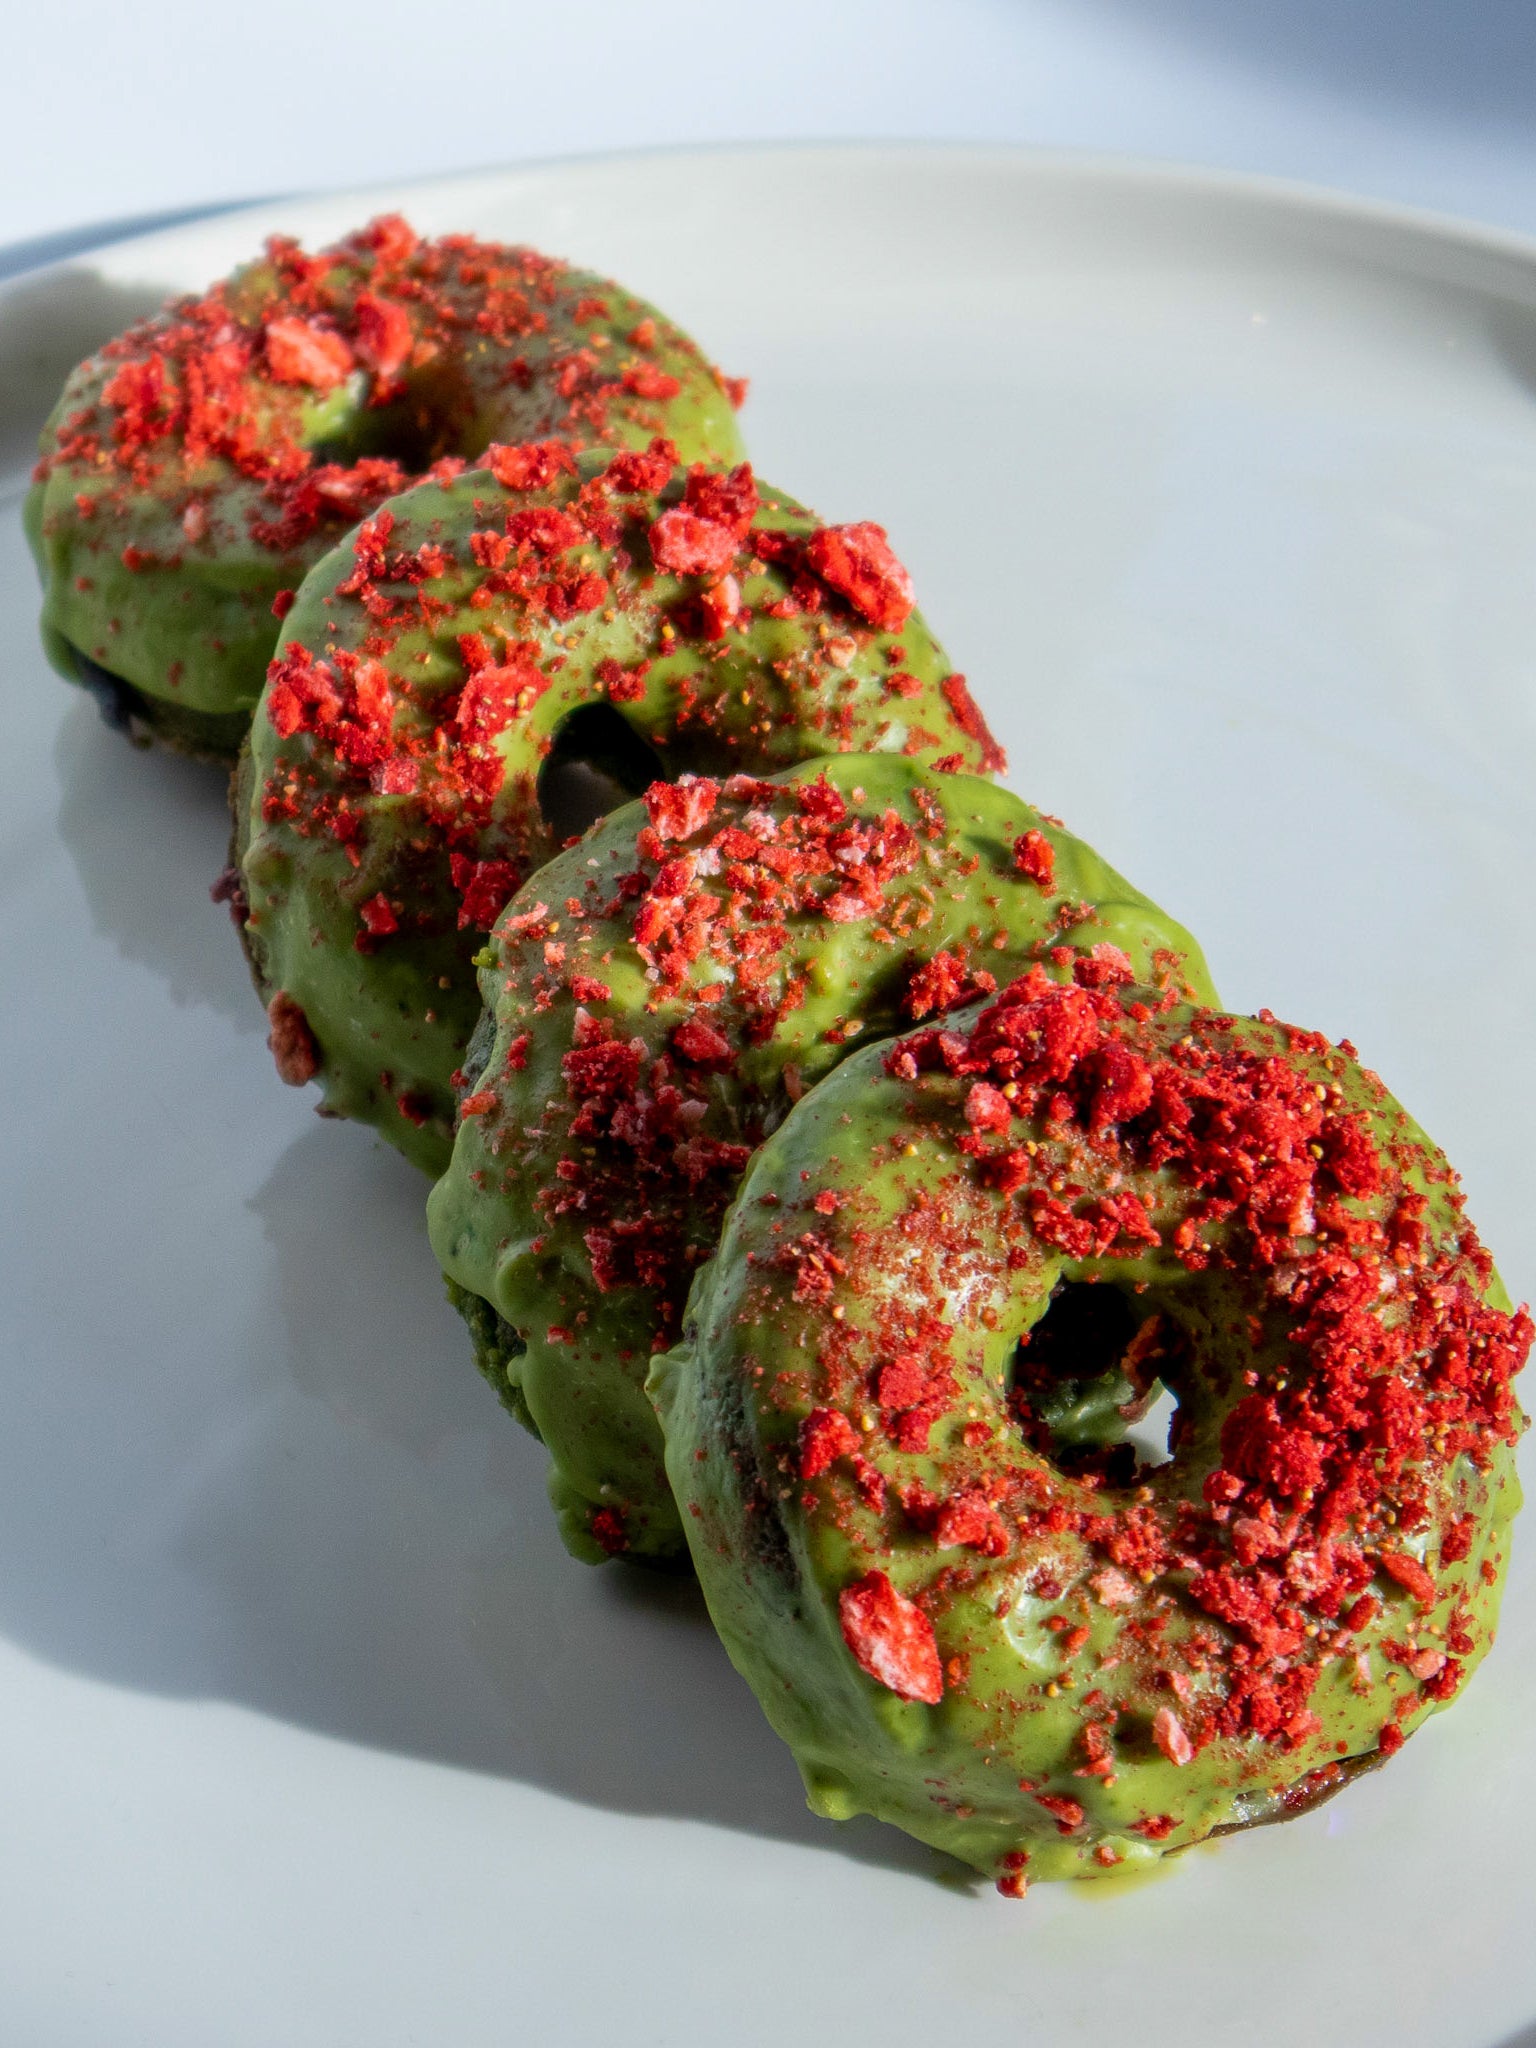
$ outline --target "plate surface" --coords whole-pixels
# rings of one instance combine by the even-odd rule
[[[504,1419],[474,1373],[424,1239],[418,1179],[359,1129],[322,1124],[274,1078],[235,939],[206,895],[226,834],[217,777],[124,747],[42,664],[18,508],[34,430],[71,362],[170,288],[203,286],[278,227],[317,239],[398,204],[422,227],[529,240],[625,278],[754,383],[744,424],[759,470],[836,519],[879,518],[910,565],[925,609],[1010,750],[1014,786],[1070,823],[1200,934],[1228,1000],[1351,1037],[1462,1167],[1473,1213],[1517,1297],[1536,1289],[1536,1095],[1524,1075],[1536,990],[1536,251],[1504,239],[1314,195],[1162,171],[989,152],[852,149],[611,159],[263,209],[139,240],[0,287],[0,629],[6,697],[0,872],[7,1113],[0,1233],[9,1337],[0,1356],[0,2003],[9,2040],[65,2048],[717,2043],[1074,2043],[1132,2027],[1142,2048],[1314,2042],[1321,2048],[1515,2048],[1536,2011],[1525,1863],[1536,1817],[1536,1531],[1518,1540],[1502,1642],[1465,1697],[1392,1764],[1310,1818],[1201,1851],[1139,1890],[1039,1887],[1022,1907],[966,1886],[894,1831],[820,1824],[688,1589],[568,1561],[544,1509],[541,1452]]]

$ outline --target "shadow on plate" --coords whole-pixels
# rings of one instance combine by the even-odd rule
[[[162,1291],[151,1302],[130,1388],[120,1360],[79,1343],[69,1303],[60,1303],[55,1361],[17,1361],[0,1454],[0,1628],[49,1660],[146,1693],[225,1700],[342,1740],[515,1780],[593,1807],[704,1822],[951,1882],[959,1868],[873,1820],[833,1828],[807,1812],[795,1768],[718,1644],[693,1581],[576,1564],[561,1549],[545,1499],[543,1450],[506,1417],[473,1369],[462,1330],[444,1298],[422,1224],[425,1182],[356,1127],[316,1126],[292,1142],[252,1201],[269,1261],[223,1287],[215,1270],[190,1304]]]
[[[1530,306],[1515,299],[1490,299],[1486,304],[1485,323],[1489,345],[1528,399],[1536,399],[1536,319]]]
[[[177,1004],[202,1003],[227,1017],[246,1033],[265,1027],[228,914],[210,901],[209,889],[226,861],[229,833],[226,772],[155,748],[135,749],[105,722],[86,695],[59,679],[56,688],[78,697],[61,722],[54,754],[60,792],[57,828],[87,898],[92,923],[128,959],[147,966],[165,982]]]
[[[155,1242],[105,1283],[84,1246],[31,1280],[24,1339],[1,1356],[0,1631],[35,1654],[104,1683],[169,1698],[224,1700],[337,1739],[521,1782],[595,1808],[695,1820],[954,1883],[974,1880],[899,1833],[866,1820],[835,1828],[808,1814],[794,1766],[719,1647],[693,1581],[575,1564],[560,1547],[544,1494],[545,1454],[506,1417],[476,1374],[424,1237],[424,1181],[357,1127],[316,1125],[292,1142],[250,1201],[260,1232],[187,1208],[184,1242]],[[249,1037],[263,1030],[237,942],[206,893],[223,860],[228,828],[220,773],[159,751],[133,753],[83,696],[63,715],[54,749],[59,829],[97,929],[186,1003],[209,1007]],[[128,316],[81,308],[80,349]],[[219,1158],[217,1132],[200,1152],[176,1151],[201,1178]],[[129,1189],[118,1212],[130,1233],[136,1211]]]
[[[1527,0],[1473,0],[1453,9],[1440,0],[1367,0],[1350,8],[1332,0],[1290,0],[1281,8],[1256,0],[1098,0],[1103,9],[1253,72],[1276,73],[1355,99],[1392,104],[1454,120],[1514,127],[1528,134],[1536,79],[1536,17]]]

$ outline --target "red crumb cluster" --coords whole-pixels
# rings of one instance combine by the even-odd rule
[[[556,719],[534,713],[557,683],[568,710],[577,633],[601,630],[621,613],[645,653],[632,661],[587,657],[583,694],[634,717],[659,690],[672,731],[651,738],[685,738],[694,753],[779,766],[778,755],[840,750],[875,737],[854,715],[855,700],[885,701],[883,683],[849,673],[855,653],[890,607],[865,581],[842,594],[810,566],[820,541],[864,529],[784,530],[765,524],[752,468],[682,470],[670,443],[656,438],[646,450],[620,453],[582,482],[570,450],[558,440],[489,448],[484,461],[507,495],[475,504],[479,522],[453,544],[406,534],[388,506],[362,522],[352,542],[353,567],[337,588],[358,627],[321,651],[294,639],[282,648],[269,673],[264,712],[280,741],[304,738],[305,749],[286,749],[262,796],[265,823],[286,822],[302,836],[335,839],[358,861],[375,809],[398,821],[400,809],[374,800],[408,797],[445,874],[434,883],[418,858],[412,887],[393,898],[394,926],[375,921],[359,935],[365,948],[398,931],[487,930],[527,869],[553,850],[539,814],[534,777]],[[804,622],[805,652],[762,667],[760,688],[741,690],[740,637],[754,622],[742,590],[749,577],[767,578],[766,613]],[[457,661],[462,680],[445,684],[439,664],[418,681],[420,648],[432,642]],[[693,649],[686,672],[652,675],[658,659]],[[657,593],[655,570],[681,581]],[[735,664],[715,677],[719,659],[735,651]]]
[[[189,543],[221,538],[208,521],[221,487],[219,465],[257,489],[245,526],[255,543],[283,555],[301,547],[319,530],[348,527],[413,480],[401,462],[369,455],[343,464],[315,453],[314,407],[339,387],[353,382],[364,410],[382,414],[381,438],[421,442],[418,472],[448,477],[480,452],[475,436],[486,411],[520,409],[541,433],[584,445],[659,430],[680,382],[653,360],[659,338],[654,320],[638,322],[621,348],[611,347],[611,307],[583,275],[530,249],[485,243],[464,235],[422,240],[399,216],[387,216],[313,256],[288,237],[268,240],[264,261],[134,327],[99,352],[108,373],[95,399],[65,419],[37,475],[65,465],[109,482],[109,495],[157,491],[172,501]],[[666,347],[691,352],[691,344],[669,332]]]
[[[933,1027],[896,1042],[884,1060],[887,1074],[913,1085],[918,1136],[929,1075],[959,1104],[951,1139],[968,1162],[973,1196],[917,1194],[895,1231],[784,1223],[777,1260],[798,1302],[847,1319],[818,1322],[820,1400],[800,1424],[794,1468],[811,1512],[883,1511],[886,1540],[908,1549],[913,1531],[932,1540],[932,1577],[897,1608],[874,1571],[843,1596],[844,1637],[861,1664],[905,1698],[928,1698],[932,1670],[911,1605],[931,1622],[992,1560],[1068,1538],[1088,1550],[1081,1615],[1052,1618],[1067,1658],[1081,1654],[1099,1609],[1120,1610],[1114,1702],[1088,1720],[1081,1777],[1112,1773],[1117,1717],[1132,1694],[1146,1703],[1121,1732],[1180,1764],[1220,1737],[1258,1737],[1286,1752],[1321,1731],[1308,1699],[1329,1661],[1352,1660],[1393,1596],[1408,1596],[1400,1633],[1371,1636],[1394,1675],[1382,1690],[1385,1752],[1416,1705],[1450,1697],[1477,1642],[1466,1570],[1474,1524],[1451,1473],[1462,1458],[1479,1471],[1523,1426],[1511,1386],[1532,1345],[1531,1318],[1488,1306],[1491,1269],[1447,1170],[1344,1047],[1275,1023],[1148,1006],[1115,963],[1099,958],[1064,986],[1031,969],[961,1030]],[[1135,1261],[1154,1250],[1248,1305],[1248,1370],[1190,1348],[1170,1368],[1182,1398],[1220,1414],[1218,1463],[1193,1478],[1178,1460],[1129,1487],[998,1450],[990,1426],[972,1421],[933,1453],[929,1434],[976,1394],[957,1370],[942,1276],[975,1257],[976,1231],[1000,1228],[997,1260],[1033,1272],[1043,1251],[1073,1260]],[[917,1273],[936,1291],[930,1313],[912,1311]],[[931,1484],[918,1479],[900,1455],[927,1451]],[[1045,1569],[1032,1587],[1046,1601],[1065,1590]],[[804,1399],[798,1376],[787,1375],[777,1398]],[[884,1271],[905,1275],[898,1298]]]
[[[870,521],[821,530],[811,537],[806,553],[807,565],[831,588],[838,591],[869,624],[887,632],[898,632],[915,605],[910,576],[890,548],[885,529]]]
[[[701,961],[724,972],[703,985],[731,996],[750,1043],[765,1040],[804,999],[804,977],[780,972],[787,951],[805,941],[791,932],[791,922],[816,917],[834,925],[877,920],[885,913],[888,885],[914,870],[922,843],[916,830],[890,808],[874,819],[854,814],[840,791],[824,777],[782,788],[738,775],[721,787],[703,778],[653,786],[645,798],[650,824],[638,835],[637,850],[645,865],[620,879],[620,896],[633,896],[632,941],[654,977],[657,998],[676,997],[692,984]],[[731,807],[706,839],[721,794]]]
[[[536,1133],[539,1214],[579,1229],[596,1291],[639,1286],[653,1291],[651,1342],[672,1341],[693,1267],[712,1248],[722,1214],[768,1114],[781,1115],[789,1080],[763,1095],[734,1079],[741,1052],[770,1039],[806,1000],[803,960],[816,928],[859,924],[870,950],[904,957],[911,937],[934,913],[913,877],[925,849],[944,845],[948,825],[928,791],[916,827],[892,809],[861,814],[826,777],[782,785],[737,775],[722,783],[696,776],[650,788],[636,847],[638,865],[570,900],[560,916],[541,904],[502,923],[498,935],[508,971],[506,997],[540,1014],[565,990],[574,1001],[571,1042],[561,1064],[565,1101],[552,1106]],[[644,966],[650,1011],[674,1014],[657,1046],[595,1013],[611,993],[590,971],[593,958],[612,959],[616,949]],[[497,1091],[490,1087],[464,1104],[464,1113],[492,1117]],[[511,1122],[493,1143],[520,1153],[525,1134]],[[976,978],[958,972],[951,994],[973,990]],[[860,1028],[856,1022],[827,1034],[834,1045]],[[716,1076],[732,1077],[728,1097],[710,1085]],[[522,1181],[530,1169],[520,1157],[510,1171]]]

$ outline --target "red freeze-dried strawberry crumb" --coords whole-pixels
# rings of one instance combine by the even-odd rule
[[[1446,1531],[1442,1541],[1440,1555],[1442,1563],[1448,1564],[1462,1561],[1470,1555],[1476,1531],[1476,1524],[1474,1516],[1468,1515],[1453,1521]]]
[[[616,456],[603,473],[604,480],[612,492],[625,495],[654,495],[664,489],[677,466],[678,456],[675,446],[669,441],[659,437],[652,441],[646,451],[629,451]]]
[[[944,1693],[944,1680],[932,1625],[920,1609],[898,1592],[885,1573],[874,1569],[843,1591],[839,1598],[839,1616],[844,1639],[860,1666],[875,1680],[904,1699],[936,1705]]]
[[[719,784],[707,778],[688,776],[674,784],[655,783],[646,791],[644,799],[653,830],[663,839],[684,841],[698,833],[712,816],[720,790]]]
[[[1073,976],[1078,985],[1087,988],[1111,988],[1135,981],[1135,970],[1128,956],[1119,948],[1105,941],[1094,945],[1086,955],[1079,953],[1072,960]]]
[[[518,870],[511,862],[500,860],[476,861],[465,855],[454,852],[450,857],[450,876],[453,888],[462,896],[457,923],[459,929],[491,930],[501,911],[516,889],[520,878]]]
[[[563,474],[575,475],[576,467],[573,451],[564,443],[555,440],[514,445],[490,444],[482,459],[500,484],[518,491],[549,488]]]
[[[1173,1815],[1166,1814],[1148,1816],[1130,1825],[1130,1831],[1138,1834],[1149,1840],[1160,1841],[1173,1832],[1178,1823]]]
[[[701,636],[708,641],[718,641],[742,611],[740,585],[736,576],[726,575],[703,592],[698,599]]]
[[[1436,1598],[1436,1588],[1433,1578],[1420,1562],[1405,1553],[1386,1553],[1380,1560],[1383,1570],[1396,1582],[1405,1588],[1424,1606],[1432,1606]]]
[[[996,1087],[984,1082],[976,1082],[967,1091],[964,1107],[965,1122],[974,1130],[998,1132],[1007,1130],[1012,1122],[1013,1111],[1008,1099]]]
[[[978,996],[995,992],[996,978],[984,970],[969,972],[961,955],[942,950],[914,969],[903,999],[903,1011],[913,1021],[953,1008]]]
[[[1085,1816],[1085,1810],[1079,1801],[1067,1796],[1044,1793],[1035,1793],[1035,1802],[1054,1818],[1059,1834],[1069,1835],[1082,1826]]]
[[[385,266],[405,263],[420,247],[420,238],[403,217],[396,213],[377,217],[363,228],[355,238],[361,246],[371,249]]]
[[[759,507],[760,501],[751,464],[743,463],[723,475],[697,465],[690,470],[684,493],[684,506],[702,520],[721,527],[733,535],[739,547],[746,541]]]
[[[806,561],[820,579],[847,599],[854,610],[878,631],[897,632],[914,609],[915,599],[910,576],[891,549],[884,528],[870,521],[818,529],[806,543]]]
[[[802,1479],[810,1479],[829,1469],[838,1458],[858,1452],[860,1441],[858,1433],[841,1411],[818,1409],[811,1412],[801,1423],[799,1472]]]
[[[358,359],[385,385],[392,384],[410,356],[414,339],[410,315],[405,305],[367,292],[358,294],[355,308],[356,326],[354,345]]]
[[[1194,1754],[1193,1746],[1181,1722],[1170,1708],[1159,1708],[1153,1717],[1152,1734],[1157,1746],[1171,1763],[1181,1766],[1190,1762]]]
[[[725,1035],[703,1020],[692,1017],[675,1027],[671,1035],[670,1044],[689,1065],[722,1069],[733,1064],[735,1055],[730,1041]]]
[[[285,993],[280,991],[273,995],[267,1006],[268,1042],[280,1079],[290,1086],[301,1086],[313,1079],[321,1064],[319,1049],[302,1007]]]
[[[1009,1547],[1008,1532],[995,1506],[980,1493],[964,1493],[948,1501],[939,1509],[934,1524],[935,1541],[940,1548],[967,1547],[988,1556],[1002,1556]]]
[[[1381,1612],[1381,1602],[1372,1595],[1362,1594],[1346,1608],[1343,1618],[1343,1626],[1349,1633],[1357,1632],[1369,1626]]]
[[[636,363],[624,368],[621,379],[622,388],[638,397],[656,400],[668,400],[678,395],[682,387],[680,380],[650,364]]]
[[[399,928],[398,916],[385,897],[380,893],[360,905],[359,916],[368,933],[375,938],[387,936],[396,932]]]
[[[1044,894],[1054,889],[1055,852],[1051,843],[1039,829],[1031,828],[1015,840],[1013,848],[1014,864],[1017,871],[1035,882]]]
[[[334,388],[350,375],[355,362],[353,352],[341,335],[296,318],[278,318],[267,323],[264,339],[267,362],[271,374],[279,381],[307,385],[322,391]]]
[[[657,568],[677,574],[719,576],[733,560],[740,549],[735,533],[728,527],[699,516],[685,506],[676,506],[663,513],[650,529],[651,550]]]

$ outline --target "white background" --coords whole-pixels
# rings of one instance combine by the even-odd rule
[[[135,6],[116,0],[9,0],[0,87],[0,242],[36,236],[83,221],[612,148],[726,140],[864,137],[986,140],[1125,151],[1308,179],[1536,230],[1536,11],[1527,0],[777,0],[755,7],[715,0],[458,0],[442,8],[393,0],[182,0]]]

